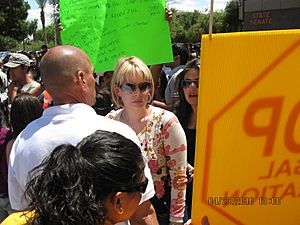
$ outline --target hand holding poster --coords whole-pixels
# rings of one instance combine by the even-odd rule
[[[61,21],[64,28],[61,35],[63,44],[74,45],[84,50],[90,56],[95,67],[96,71],[105,71],[113,69],[118,58],[125,55],[129,56],[134,55],[139,57],[147,64],[156,64],[166,62],[173,61],[169,29],[169,25],[165,18],[165,4],[164,0],[126,0],[122,1],[116,0],[61,0],[60,5]]]

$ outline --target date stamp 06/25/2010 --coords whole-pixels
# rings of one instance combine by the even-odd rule
[[[276,205],[281,205],[281,197],[260,197],[256,198],[252,197],[208,197],[208,204],[211,205],[228,206],[251,205]]]

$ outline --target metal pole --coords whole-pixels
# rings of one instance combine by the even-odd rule
[[[56,26],[57,26],[56,11],[56,5],[54,1],[53,3],[53,13],[54,25],[55,35],[54,33],[55,37],[55,46],[57,46],[57,31]]]
[[[209,35],[213,34],[212,33],[213,23],[213,10],[214,0],[211,0],[210,5],[210,10],[209,25]]]

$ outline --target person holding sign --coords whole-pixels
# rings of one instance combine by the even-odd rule
[[[111,88],[113,101],[117,106],[123,108],[116,111],[111,111],[106,117],[120,121],[130,126],[137,134],[141,144],[143,152],[146,157],[152,176],[154,183],[156,195],[151,201],[155,209],[157,216],[160,225],[179,224],[183,224],[184,220],[186,181],[186,167],[187,163],[186,138],[183,130],[177,118],[172,112],[150,105],[154,92],[154,84],[150,70],[145,63],[135,56],[120,58],[114,70]]]
[[[83,139],[76,147],[69,144],[64,144],[55,148],[50,155],[37,167],[29,174],[34,175],[26,188],[26,196],[30,201],[27,211],[13,214],[4,221],[2,225],[18,225],[22,224],[39,225],[70,225],[74,224],[105,225],[111,225],[129,219],[137,208],[141,199],[141,195],[146,191],[148,180],[144,174],[144,160],[139,146],[132,141],[117,133],[98,130],[89,136]]]

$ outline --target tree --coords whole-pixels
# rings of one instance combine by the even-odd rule
[[[30,21],[28,33],[28,35],[33,35],[33,39],[34,39],[36,34],[38,21],[37,19],[32,20],[34,21]]]
[[[53,14],[53,19],[56,25],[59,21],[59,0],[48,0],[48,2],[52,5],[54,9]]]
[[[54,10],[53,11],[53,15],[52,15],[54,23],[54,27],[56,28],[57,24],[61,23],[60,22],[59,7],[59,0],[48,0],[48,2],[52,5]],[[55,40],[54,42],[56,47],[58,43],[61,43],[60,38],[60,36],[57,29],[55,29],[54,32],[55,32],[54,37],[55,35]]]
[[[208,34],[209,30],[209,14],[207,11],[203,12],[196,11],[192,12],[188,12],[178,11],[172,8],[173,15],[173,19],[170,24],[171,36],[171,40],[174,42],[185,42],[192,43],[199,42],[200,38],[202,34]],[[237,0],[232,0],[227,3],[225,10],[222,10],[214,12],[213,21],[213,33],[236,32],[242,30],[242,23],[238,19],[238,9]]]
[[[242,29],[242,23],[238,18],[238,1],[236,0],[232,0],[228,2],[227,3],[224,12],[223,24],[223,28],[224,32],[232,32],[241,31]]]
[[[54,32],[55,34],[54,24],[51,24],[45,28],[46,34],[48,38],[48,43],[49,47],[52,46],[55,41],[55,37]],[[43,36],[44,38],[44,31],[42,30],[38,30],[36,33],[34,41],[42,41],[44,40]]]
[[[27,12],[30,7],[28,3],[23,0],[1,0],[0,5],[0,50],[9,50],[13,48],[17,45],[17,42],[23,41],[28,35],[31,22],[25,22],[28,14]]]
[[[36,0],[36,1],[38,5],[41,10],[40,14],[41,24],[42,22],[42,27],[44,34],[44,38],[46,46],[48,44],[46,31],[45,26],[45,14],[44,9],[46,5],[47,1],[48,0]]]
[[[200,24],[196,23],[198,24],[195,24],[189,28],[186,34],[187,38],[187,42],[190,43],[195,43],[200,42],[201,36],[202,34],[206,34],[206,32],[200,25]]]

